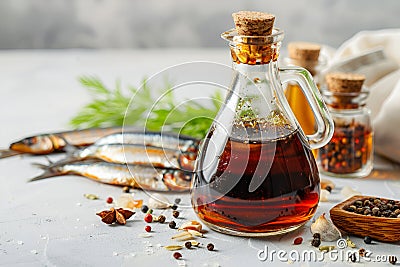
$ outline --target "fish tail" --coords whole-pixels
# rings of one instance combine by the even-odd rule
[[[51,168],[65,165],[71,163],[72,163],[83,160],[83,159],[74,155],[72,155],[63,159],[53,162],[49,160],[49,166],[48,164],[47,168]],[[34,164],[40,168],[39,164]]]
[[[22,152],[16,151],[8,149],[1,149],[0,152],[0,159],[9,157],[21,154],[25,154]]]
[[[31,178],[28,182],[36,181],[52,177],[61,176],[65,174],[65,172],[61,171],[62,167],[66,165],[67,164],[75,162],[79,160],[79,159],[71,157],[54,162],[50,160],[50,159],[46,157],[48,161],[48,165],[39,163],[32,163],[32,165],[41,169],[45,171],[41,175]]]
[[[39,163],[33,162],[35,163],[31,163],[32,166],[37,167],[44,170],[48,168],[50,166],[48,165]]]
[[[36,165],[40,165],[44,166],[44,171],[43,173],[28,180],[28,182],[31,182],[40,180],[53,177],[59,176],[63,175],[63,173],[58,171],[54,168],[50,168],[47,166],[42,164],[38,164]],[[40,168],[42,168],[41,166]]]

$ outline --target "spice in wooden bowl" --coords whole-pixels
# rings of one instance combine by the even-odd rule
[[[395,242],[400,241],[400,201],[368,196],[356,195],[338,204],[330,210],[330,216],[332,221],[339,229],[355,235],[364,237],[369,236],[376,240],[387,242]]]

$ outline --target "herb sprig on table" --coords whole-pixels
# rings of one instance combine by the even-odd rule
[[[136,126],[145,126],[147,130],[159,131],[163,128],[169,130],[198,138],[203,138],[206,134],[211,124],[219,109],[222,98],[221,93],[218,91],[210,97],[213,100],[209,108],[193,100],[189,100],[178,104],[173,95],[172,85],[166,81],[165,88],[156,92],[160,95],[165,94],[161,99],[156,102],[152,95],[152,91],[144,79],[140,89],[129,85],[127,93],[123,93],[119,82],[116,83],[115,89],[108,88],[99,78],[86,76],[81,76],[78,81],[93,95],[93,100],[82,108],[70,122],[73,127],[78,128],[106,127],[115,126],[122,126],[125,119],[125,125]],[[132,104],[129,103],[133,97]]]

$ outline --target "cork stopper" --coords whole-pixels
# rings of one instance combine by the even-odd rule
[[[363,83],[364,82],[366,77],[363,75],[351,73],[347,73],[338,72],[334,73],[330,73],[326,75],[326,80],[328,87],[328,88],[331,92],[346,93],[357,93],[361,91]]]
[[[273,14],[266,13],[253,11],[241,11],[232,14],[234,21],[237,33],[244,36],[264,36],[271,35],[274,23],[275,17]]]
[[[319,57],[321,46],[317,44],[313,43],[303,42],[292,42],[288,44],[289,57],[296,60],[313,61],[317,61]]]

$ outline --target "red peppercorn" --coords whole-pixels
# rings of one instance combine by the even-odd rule
[[[151,226],[147,225],[145,228],[146,233],[147,232],[151,232]]]
[[[298,237],[294,239],[294,245],[299,245],[303,242],[303,238],[302,237]]]
[[[181,258],[182,257],[181,253],[177,252],[176,251],[173,255],[174,258],[177,259]]]
[[[108,197],[106,200],[106,201],[108,204],[112,204],[113,202],[113,198],[112,197]]]
[[[148,223],[151,223],[153,221],[153,217],[152,214],[146,214],[144,217],[144,221]]]

